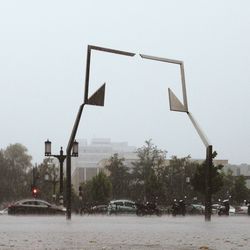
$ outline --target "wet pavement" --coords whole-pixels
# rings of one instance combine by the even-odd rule
[[[72,220],[68,221],[62,216],[49,217],[45,216],[14,216],[2,215],[0,218],[0,249],[86,249],[116,250],[139,249],[168,249],[172,250],[211,249],[225,250],[230,249],[250,250],[250,217],[245,216],[213,217],[211,222],[205,222],[203,216],[191,216],[181,217],[163,216],[159,217],[153,216],[149,217],[125,216],[72,216]]]

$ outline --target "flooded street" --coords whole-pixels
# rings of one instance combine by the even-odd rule
[[[250,218],[246,216],[212,217],[211,223],[206,223],[203,216],[194,216],[178,217],[174,218],[170,216],[154,217],[118,216],[73,216],[71,221],[67,221],[65,217],[13,216],[0,216],[0,249],[104,249],[188,249],[240,249],[245,250],[250,249]]]

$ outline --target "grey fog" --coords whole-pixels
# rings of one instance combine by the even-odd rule
[[[250,104],[250,29],[249,0],[234,1],[230,0],[212,1],[205,0],[149,1],[142,0],[112,1],[64,1],[60,0],[48,1],[9,0],[0,2],[0,28],[1,32],[0,49],[0,100],[1,114],[0,147],[4,148],[11,144],[18,142],[26,146],[33,158],[33,162],[41,162],[44,154],[44,141],[49,138],[53,144],[53,151],[59,151],[60,146],[66,147],[79,105],[83,102],[87,46],[90,44],[137,53],[135,57],[129,58],[95,51],[92,56],[90,82],[90,94],[106,81],[105,107],[88,106],[84,110],[76,138],[110,138],[114,141],[127,141],[131,146],[141,147],[146,139],[150,139],[160,148],[168,151],[168,156],[175,155],[179,157],[190,155],[194,158],[205,158],[205,148],[185,113],[170,112],[167,91],[170,86],[181,100],[182,94],[179,68],[175,65],[140,59],[139,53],[180,60],[184,61],[189,108],[218,154],[218,159],[228,159],[231,164],[250,163],[250,121],[247,108]]]

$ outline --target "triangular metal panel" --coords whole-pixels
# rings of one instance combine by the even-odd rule
[[[187,112],[188,112],[187,108],[185,107],[172,91],[169,87],[168,89],[169,97],[170,110],[172,111]]]
[[[105,83],[88,99],[88,100],[87,104],[92,105],[100,106],[104,106],[105,92]]]

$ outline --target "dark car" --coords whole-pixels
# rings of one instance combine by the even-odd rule
[[[162,213],[161,211],[155,203],[147,202],[144,204],[137,203],[136,205],[137,207],[136,213],[138,216],[149,215],[155,215],[159,216],[163,214]]]
[[[66,213],[66,209],[63,207],[59,207],[55,205],[49,203],[43,200],[35,199],[25,199],[16,202],[8,207],[8,214],[13,215],[23,215],[28,214],[26,215],[35,214],[42,214],[47,215],[51,214],[53,215],[60,214],[62,215]]]
[[[186,206],[186,210],[187,214],[194,215],[203,215],[205,211],[205,207],[203,205],[197,204],[190,204]]]
[[[91,214],[107,214],[108,210],[108,206],[106,205],[97,205],[92,207],[91,208]]]

